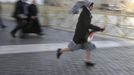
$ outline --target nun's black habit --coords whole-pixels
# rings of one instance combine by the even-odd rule
[[[92,16],[90,12],[87,8],[86,6],[82,6],[82,11],[78,19],[78,22],[76,27],[75,32],[73,39],[73,41],[77,44],[82,44],[88,42],[86,36],[89,35],[90,32],[89,29],[92,29],[92,31],[101,31],[102,29],[102,28],[92,25],[91,22]]]

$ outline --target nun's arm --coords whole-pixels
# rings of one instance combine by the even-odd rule
[[[88,28],[93,30],[94,31],[101,31],[103,29],[99,27],[92,24],[90,24]]]

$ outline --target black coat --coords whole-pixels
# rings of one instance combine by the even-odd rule
[[[14,10],[12,17],[16,18],[20,18],[17,16],[20,14],[25,14],[24,11],[25,11],[24,8],[25,4],[28,4],[24,2],[23,2],[20,0],[16,2]]]
[[[33,16],[37,16],[38,14],[38,9],[36,5],[32,4],[28,6],[30,7],[28,9],[29,13],[29,17]]]
[[[90,29],[92,29],[92,31],[100,31],[101,29],[102,28],[92,25],[91,22],[92,16],[89,10],[84,6],[82,7],[82,11],[78,19],[78,22],[76,27],[75,32],[73,39],[73,41],[77,44],[81,44],[87,42],[87,40],[86,36],[90,33],[89,30]]]
[[[38,34],[42,32],[40,23],[39,22],[37,15],[38,15],[38,9],[36,5],[32,4],[30,6],[29,4],[28,10],[29,14],[28,15],[29,19],[28,17],[28,24],[24,27],[23,32],[26,33],[38,33]],[[30,18],[33,16],[37,16],[36,17],[35,19]]]

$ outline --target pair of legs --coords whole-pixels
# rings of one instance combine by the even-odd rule
[[[89,50],[85,50],[85,62],[91,62],[91,52]],[[64,49],[59,49],[59,52],[63,54],[67,52],[70,52],[72,50],[68,48],[62,48]],[[56,56],[59,58],[60,58],[60,56]]]
[[[3,23],[1,17],[0,18],[0,24],[1,28],[6,28],[6,27]]]
[[[86,50],[85,55],[85,62],[86,66],[94,66],[95,64],[91,62],[91,52],[88,50]],[[68,52],[72,50],[68,48],[63,48],[65,49],[58,49],[57,52],[57,58],[59,59],[62,54]]]
[[[26,25],[26,20],[20,19],[16,19],[17,25],[16,26],[11,32],[12,37],[16,38],[15,37],[16,32],[17,34],[17,31],[21,30],[24,26],[25,23]],[[21,33],[21,37],[22,35],[24,33]]]
[[[69,48],[58,49],[57,52],[57,58],[59,59],[61,55],[67,52],[69,52],[75,50],[81,49],[85,49],[85,58],[84,61],[85,59],[85,64],[88,66],[94,66],[94,63],[91,62],[91,51],[88,49],[90,49],[92,44],[87,43],[83,44],[76,44],[73,42],[71,42],[68,47]]]

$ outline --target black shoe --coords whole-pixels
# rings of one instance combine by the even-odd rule
[[[16,37],[14,32],[11,32],[11,35],[14,39]]]
[[[85,65],[88,66],[94,66],[95,64],[96,63],[89,62],[85,62]]]
[[[44,33],[36,33],[40,36],[45,35]]]
[[[2,28],[6,28],[8,26],[2,25]]]
[[[27,35],[23,33],[21,33],[19,37],[21,39],[26,39],[27,37]]]
[[[60,48],[59,50],[58,48],[57,52],[56,56],[57,54],[57,59],[59,59],[62,53]]]

